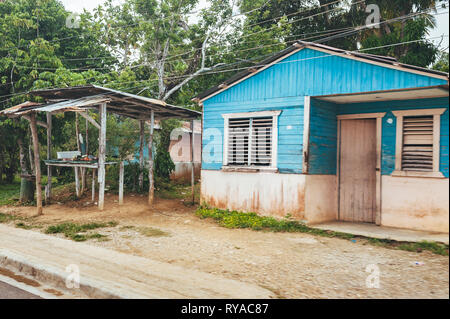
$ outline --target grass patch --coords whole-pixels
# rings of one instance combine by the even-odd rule
[[[206,218],[212,218],[220,225],[227,228],[248,228],[257,231],[288,232],[298,232],[311,234],[326,237],[332,237],[355,241],[355,239],[359,239],[366,243],[376,246],[409,251],[420,252],[426,250],[439,255],[448,256],[449,245],[433,242],[427,242],[425,241],[416,243],[410,242],[400,242],[392,240],[372,238],[345,233],[318,229],[310,227],[301,222],[287,218],[279,220],[272,217],[260,216],[255,213],[247,213],[204,207],[199,207],[196,212],[196,215],[203,219]]]
[[[19,200],[20,192],[20,182],[15,181],[11,184],[0,184],[0,206],[3,205],[11,205],[15,203]]]
[[[18,224],[17,222],[15,226],[18,228],[20,228],[24,229],[29,230],[35,227],[31,226],[33,225],[29,225],[22,222],[19,222]]]
[[[418,252],[423,252],[421,251],[427,250],[439,255],[448,256],[448,252],[449,248],[448,245],[447,245],[440,243],[435,242],[421,241],[423,242],[412,243],[414,242],[408,243],[401,243],[397,248],[402,250]]]
[[[158,237],[169,236],[169,233],[163,231],[159,229],[150,227],[140,227],[136,230],[141,234],[148,237]]]
[[[306,226],[304,223],[286,218],[282,220],[279,220],[272,217],[260,216],[255,213],[245,213],[234,211],[216,209],[212,209],[201,207],[196,211],[196,215],[202,218],[213,218],[222,226],[228,228],[249,228],[256,231],[288,232],[297,232],[308,233],[328,237],[335,237],[349,239],[356,237],[354,235],[345,233],[317,229]]]
[[[0,223],[8,223],[14,221],[26,221],[31,220],[34,218],[24,217],[18,216],[11,214],[0,213]]]
[[[17,175],[16,175],[13,182],[9,184],[0,184],[0,206],[5,205],[19,205],[24,206],[35,205],[35,201],[27,203],[19,203],[20,194],[21,178]],[[46,176],[42,176],[41,183],[42,185],[46,185],[48,180]],[[52,181],[55,188],[59,187],[57,181],[56,177],[52,177]]]
[[[85,241],[89,239],[98,239],[105,240],[107,236],[102,234],[94,233],[88,233],[89,231],[100,228],[115,227],[118,223],[113,221],[105,223],[95,223],[77,224],[68,222],[50,226],[46,229],[45,233],[50,234],[54,234],[61,233],[65,235],[65,237],[69,238],[75,241]]]
[[[0,223],[5,223],[19,219],[17,218],[19,217],[9,214],[0,213]]]
[[[170,182],[159,185],[155,192],[157,197],[164,199],[175,199],[184,200],[188,204],[192,202],[191,191],[191,184],[183,184]],[[199,202],[200,187],[200,183],[194,184],[195,198],[195,202]]]

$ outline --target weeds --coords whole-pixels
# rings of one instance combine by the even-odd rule
[[[388,248],[395,249],[418,252],[426,250],[439,255],[448,256],[448,245],[434,242],[427,242],[425,241],[416,243],[412,242],[400,242],[392,240],[372,238],[345,233],[318,229],[310,227],[301,222],[286,218],[279,220],[272,217],[260,216],[255,213],[247,213],[204,207],[199,207],[196,212],[196,215],[203,219],[206,218],[211,218],[215,220],[222,226],[228,228],[248,228],[257,231],[288,232],[297,232],[306,233],[326,237],[332,237],[355,241],[355,239],[359,239],[369,244]]]
[[[94,239],[105,240],[107,236],[102,234],[94,233],[87,233],[88,231],[100,228],[115,227],[118,223],[113,221],[105,223],[97,223],[77,224],[68,222],[50,226],[46,229],[45,233],[50,234],[54,234],[61,233],[65,235],[65,237],[69,238],[75,241],[85,241],[89,239]]]
[[[17,216],[12,215],[8,214],[0,213],[0,223],[5,223],[18,219]]]

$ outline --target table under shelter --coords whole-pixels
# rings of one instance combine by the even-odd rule
[[[140,134],[139,155],[140,172],[139,183],[141,187],[143,182],[144,152],[144,139],[145,125],[149,125],[148,151],[149,157],[148,161],[149,187],[148,203],[153,205],[154,193],[154,182],[153,169],[154,165],[153,152],[153,137],[155,120],[174,118],[191,121],[191,131],[193,131],[193,121],[201,116],[200,112],[181,107],[171,105],[163,101],[132,94],[94,85],[87,85],[83,86],[38,90],[29,93],[34,96],[43,98],[46,103],[26,102],[1,111],[0,114],[13,118],[20,117],[27,119],[30,124],[33,146],[37,203],[38,214],[42,214],[42,199],[41,176],[37,125],[45,127],[47,131],[47,157],[44,161],[47,167],[48,183],[45,190],[45,198],[47,202],[51,199],[52,187],[51,183],[52,167],[59,166],[75,168],[76,193],[79,197],[79,169],[93,169],[92,190],[92,198],[94,202],[95,190],[95,174],[97,170],[97,181],[99,185],[98,206],[100,210],[104,210],[105,176],[105,166],[119,164],[119,205],[123,204],[124,162],[106,162],[106,146],[107,112],[139,121]],[[98,158],[91,160],[63,160],[51,158],[52,150],[51,138],[52,134],[52,115],[65,112],[75,112],[86,120],[86,125],[90,124],[99,130],[99,141]],[[191,133],[191,178],[192,200],[194,200],[194,183],[193,144],[194,140]],[[39,112],[46,112],[46,122],[38,120],[37,116]],[[89,110],[98,112],[99,123],[89,115]]]

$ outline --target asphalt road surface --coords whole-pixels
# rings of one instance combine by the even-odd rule
[[[8,284],[1,281],[0,282],[0,299],[42,299],[42,298],[20,289],[12,286]]]

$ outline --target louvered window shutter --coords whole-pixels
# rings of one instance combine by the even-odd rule
[[[272,148],[272,133],[273,117],[258,117],[256,118],[243,118],[229,119],[228,126],[228,165],[267,166],[271,166]]]
[[[417,116],[413,117],[403,117],[403,138],[402,161],[402,170],[409,171],[433,171],[433,116]]]
[[[272,131],[273,117],[266,117],[264,118],[254,118],[252,121],[251,158],[251,165],[264,166],[270,166],[271,162],[272,154]]]

